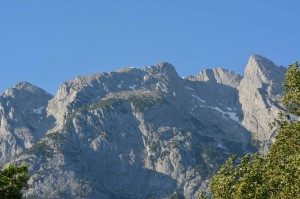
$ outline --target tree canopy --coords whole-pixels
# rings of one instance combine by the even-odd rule
[[[285,92],[282,101],[287,111],[286,113],[280,113],[280,120],[277,124],[278,130],[275,143],[271,146],[267,155],[251,154],[246,155],[240,159],[236,156],[230,157],[220,169],[217,174],[212,178],[210,187],[213,197],[217,199],[244,198],[255,199],[278,198],[282,199],[287,198],[300,198],[300,124],[299,120],[300,114],[300,74],[299,63],[297,62],[289,66],[286,75],[285,83],[283,85]]]
[[[4,169],[0,170],[0,198],[3,199],[21,199],[22,197],[22,190],[28,188],[27,182],[29,178],[28,170],[28,166],[27,165],[15,166],[11,164],[4,168]]]

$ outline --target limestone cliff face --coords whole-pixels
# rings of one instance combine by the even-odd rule
[[[269,60],[259,55],[255,55],[250,57],[249,61],[246,67],[244,76],[238,88],[240,101],[242,105],[243,115],[244,113],[243,125],[251,132],[253,140],[258,140],[261,144],[262,149],[260,150],[266,151],[275,135],[274,136],[274,131],[270,131],[268,124],[274,120],[280,110],[282,110],[282,106],[280,102],[283,93],[282,86],[284,79],[286,68],[277,66]]]
[[[265,147],[273,136],[266,127],[280,108],[280,96],[283,92],[279,87],[283,81],[285,69],[276,66],[262,56],[252,56],[246,68],[244,77],[220,68],[202,71],[195,77],[180,78],[172,65],[168,63],[161,63],[157,65],[143,68],[122,68],[113,72],[80,77],[63,83],[54,97],[29,84],[11,89],[0,96],[1,135],[0,140],[2,151],[1,162],[6,163],[11,161],[19,163],[26,162],[30,165],[30,188],[26,193],[27,198],[106,198],[168,198],[176,195],[182,198],[195,198],[200,191],[207,191],[210,177],[225,160],[232,154],[242,155],[247,152],[257,150],[250,146],[252,140],[259,140]],[[15,119],[17,114],[19,118],[29,118],[26,123],[13,123],[11,117]],[[35,126],[37,130],[28,130],[30,125]],[[23,104],[19,104],[20,101],[27,101]],[[37,123],[36,116],[41,120]],[[11,136],[13,141],[7,141]]]
[[[199,81],[205,81],[205,82],[209,81],[218,83],[229,86],[235,88],[238,86],[242,78],[239,74],[234,73],[234,72],[223,69],[219,67],[217,68],[211,69],[207,69],[199,73],[196,79]]]
[[[6,163],[26,149],[32,147],[36,142],[40,140],[50,126],[54,124],[52,118],[47,118],[45,109],[52,96],[43,90],[32,85],[26,82],[22,82],[15,85],[15,87],[8,90],[4,93],[0,95],[0,146],[1,150],[0,159],[0,166]]]

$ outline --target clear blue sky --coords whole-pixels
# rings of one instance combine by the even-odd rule
[[[63,81],[72,79],[76,76],[114,70],[120,67],[129,66],[147,66],[156,64],[162,61],[166,61],[174,64],[180,76],[195,75],[201,70],[218,66],[243,74],[244,68],[250,55],[259,54],[269,58],[276,64],[285,66],[300,59],[300,21],[300,0],[254,0],[250,1],[232,0],[153,0],[149,1],[143,0],[53,0],[49,1],[33,0],[2,0],[0,4],[0,92],[4,92],[8,88],[20,81],[28,81],[54,94]]]

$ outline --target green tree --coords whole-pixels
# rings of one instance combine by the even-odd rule
[[[287,111],[286,113],[279,113],[280,120],[277,124],[278,132],[275,143],[271,146],[268,155],[249,154],[238,160],[237,156],[231,156],[220,169],[216,175],[212,178],[210,187],[214,198],[230,199],[231,198],[256,198],[260,199],[271,198],[300,198],[300,124],[299,120],[300,114],[300,75],[299,62],[289,66],[286,75],[285,83],[283,85],[285,90],[285,94],[282,99],[284,105]]]
[[[300,71],[299,67],[300,63],[298,62],[297,62],[294,64],[289,66],[286,76],[285,82],[283,85],[284,88],[286,92],[282,100],[284,105],[289,113],[294,114],[297,116],[300,116]]]
[[[0,171],[0,198],[3,199],[21,199],[22,197],[22,190],[23,190],[29,187],[28,186],[27,182],[29,178],[28,170],[28,166],[27,165],[15,166],[11,164]]]

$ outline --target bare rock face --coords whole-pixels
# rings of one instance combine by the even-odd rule
[[[218,83],[222,84],[236,88],[239,84],[242,78],[240,75],[222,68],[218,67],[218,68],[211,69],[207,69],[199,73],[196,79],[199,81],[205,81],[205,82],[209,81]]]
[[[266,58],[259,55],[254,55],[249,58],[249,59],[248,63],[245,69],[244,79],[252,82],[254,88],[255,87],[264,87],[269,95],[273,95],[282,94],[282,86],[281,84],[284,80],[284,76],[286,72],[286,68],[277,66],[271,61]]]
[[[258,144],[262,147],[261,150],[265,152],[268,148],[272,142],[272,138],[275,136],[274,131],[270,131],[268,124],[274,120],[277,116],[278,112],[283,109],[280,101],[283,93],[282,86],[284,79],[286,68],[282,67],[278,67],[273,63],[269,60],[259,55],[255,55],[251,56],[245,70],[245,74],[239,86],[239,95],[240,101],[242,105],[242,109],[244,114],[243,125],[250,131],[252,135],[252,139],[259,142]]]
[[[26,149],[32,147],[46,132],[49,127],[54,124],[51,119],[46,117],[46,109],[48,102],[52,97],[51,95],[40,89],[26,82],[22,82],[15,85],[15,87],[8,90],[4,93],[0,95],[0,146],[1,150],[0,159],[0,164],[2,165],[6,163]]]
[[[172,197],[185,198],[195,198],[200,191],[208,192],[209,180],[223,162],[232,154],[242,155],[249,152],[260,150],[264,151],[274,135],[267,130],[268,122],[273,120],[277,112],[281,109],[280,98],[282,91],[279,86],[283,81],[285,69],[276,66],[265,58],[258,56],[252,56],[246,68],[244,77],[220,68],[202,71],[197,77],[190,76],[184,79],[179,77],[174,67],[168,63],[161,63],[155,66],[140,68],[122,68],[113,72],[80,77],[63,83],[54,97],[27,83],[20,84],[0,96],[0,105],[1,133],[0,142],[2,149],[1,163],[6,163],[10,161],[20,163],[27,162],[30,166],[30,188],[26,193],[26,198],[99,198],[168,198]],[[256,148],[252,146],[253,140],[259,143]],[[31,130],[31,126],[37,127]]]

